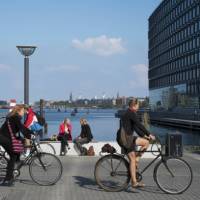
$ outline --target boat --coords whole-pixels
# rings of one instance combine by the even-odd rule
[[[71,113],[71,116],[75,116],[76,114],[73,110]]]

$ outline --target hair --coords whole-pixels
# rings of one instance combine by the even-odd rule
[[[81,122],[85,125],[86,123],[87,125],[87,120],[85,118],[81,118],[80,121]]]
[[[137,98],[132,98],[129,102],[128,104],[130,108],[131,107],[137,105],[139,102]]]
[[[9,116],[14,116],[15,115],[23,109],[25,109],[25,105],[23,104],[19,104],[15,106],[9,114]]]
[[[67,122],[67,118],[64,118],[64,119],[63,123],[66,124]]]

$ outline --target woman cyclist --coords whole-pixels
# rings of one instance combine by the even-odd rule
[[[24,105],[18,105],[13,108],[13,109],[8,115],[6,118],[6,120],[0,129],[0,143],[9,155],[10,158],[8,162],[6,176],[1,185],[4,186],[10,186],[14,185],[14,180],[13,173],[14,165],[16,160],[19,155],[13,151],[13,147],[12,143],[11,134],[9,128],[9,126],[10,124],[10,127],[14,136],[14,137],[19,138],[18,133],[21,132],[24,136],[25,137],[29,139],[31,138],[31,134],[33,134],[34,133],[27,128],[21,123],[21,120],[24,114]],[[9,123],[9,124],[8,126],[8,121]]]

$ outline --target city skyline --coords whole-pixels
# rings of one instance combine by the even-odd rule
[[[10,1],[1,2],[0,13],[2,28],[0,42],[1,42],[0,55],[0,75],[1,73],[0,86],[1,94],[0,99],[10,99],[15,98],[19,101],[23,101],[23,60],[16,48],[16,45],[35,45],[38,47],[33,55],[30,59],[30,103],[41,98],[55,100],[68,98],[70,92],[73,91],[74,96],[82,96],[87,98],[100,97],[105,93],[108,97],[116,96],[117,92],[122,96],[148,96],[148,83],[147,74],[148,68],[147,64],[148,46],[148,18],[152,12],[159,4],[161,0],[141,1],[126,1],[126,3],[121,3],[121,1],[90,1],[82,2],[77,0],[72,2],[59,1],[59,3],[52,1],[41,1],[28,2],[23,0],[19,1]]]

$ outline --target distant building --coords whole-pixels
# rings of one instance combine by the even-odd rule
[[[193,110],[200,108],[200,0],[163,0],[149,18],[149,31],[148,35],[149,43],[149,88],[150,106],[152,110],[157,111],[159,110],[177,112],[183,110],[184,108]]]
[[[13,107],[17,106],[16,105],[16,100],[15,99],[11,99],[9,103],[10,110],[8,111],[12,111]]]
[[[72,91],[70,94],[69,101],[72,102],[73,102],[73,100]]]

